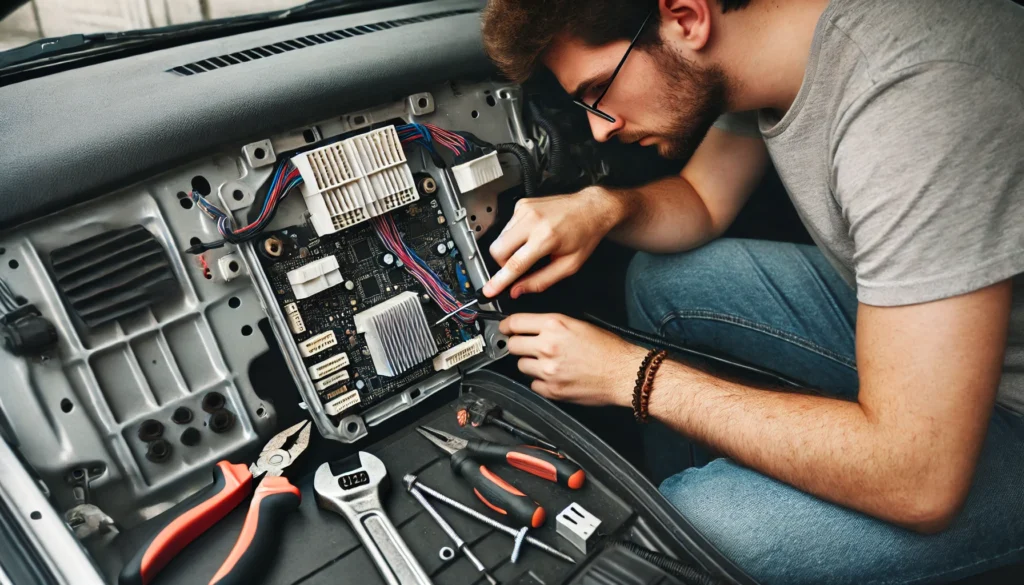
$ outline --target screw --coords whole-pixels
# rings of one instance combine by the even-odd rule
[[[516,537],[519,531],[494,520],[444,495],[420,482],[414,474],[405,475],[403,480],[408,490],[415,490],[432,497],[494,528],[511,536]],[[531,536],[526,536],[524,541],[550,554],[567,562],[575,564],[575,560],[564,553]]]
[[[433,518],[436,522],[449,537],[460,551],[470,560],[480,573],[482,573],[491,585],[498,585],[498,582],[487,572],[486,567],[472,552],[466,544],[448,523],[426,499],[416,486],[410,486],[409,491],[413,496]]]

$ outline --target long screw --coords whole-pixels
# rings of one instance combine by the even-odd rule
[[[412,492],[413,488],[464,513],[493,528],[514,537],[518,534],[517,530],[492,519],[454,500],[418,481],[417,476],[411,474],[404,476],[403,481],[408,489]],[[526,542],[558,558],[575,565],[575,560],[547,544],[531,536],[525,536]]]
[[[413,486],[409,490],[413,496],[429,514],[433,517],[436,522],[455,544],[457,549],[462,552],[485,577],[491,585],[499,585],[498,581],[488,572],[485,565],[478,559],[467,545],[458,535],[448,523],[425,498],[417,487]]]

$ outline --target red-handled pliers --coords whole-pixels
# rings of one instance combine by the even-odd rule
[[[283,471],[308,447],[311,429],[310,421],[304,421],[278,433],[264,447],[257,461],[250,466],[219,461],[213,471],[214,482],[161,515],[165,520],[124,567],[119,577],[119,585],[149,585],[160,571],[186,546],[219,521],[252,493],[253,497],[243,527],[234,547],[211,581],[209,585],[233,585],[258,582],[259,574],[266,569],[274,551],[283,518],[298,507],[301,500],[301,491],[282,476]],[[255,479],[265,476],[253,492]]]

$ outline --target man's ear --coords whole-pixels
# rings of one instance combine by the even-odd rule
[[[661,20],[661,35],[663,40],[680,44],[684,48],[696,52],[701,51],[708,43],[711,32],[712,7],[709,5],[716,0],[659,0],[659,8]]]

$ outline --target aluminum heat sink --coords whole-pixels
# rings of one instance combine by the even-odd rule
[[[371,308],[356,314],[354,318],[357,332],[364,334],[377,373],[382,376],[395,377],[438,354],[438,348],[434,339],[417,293],[407,291]]]

